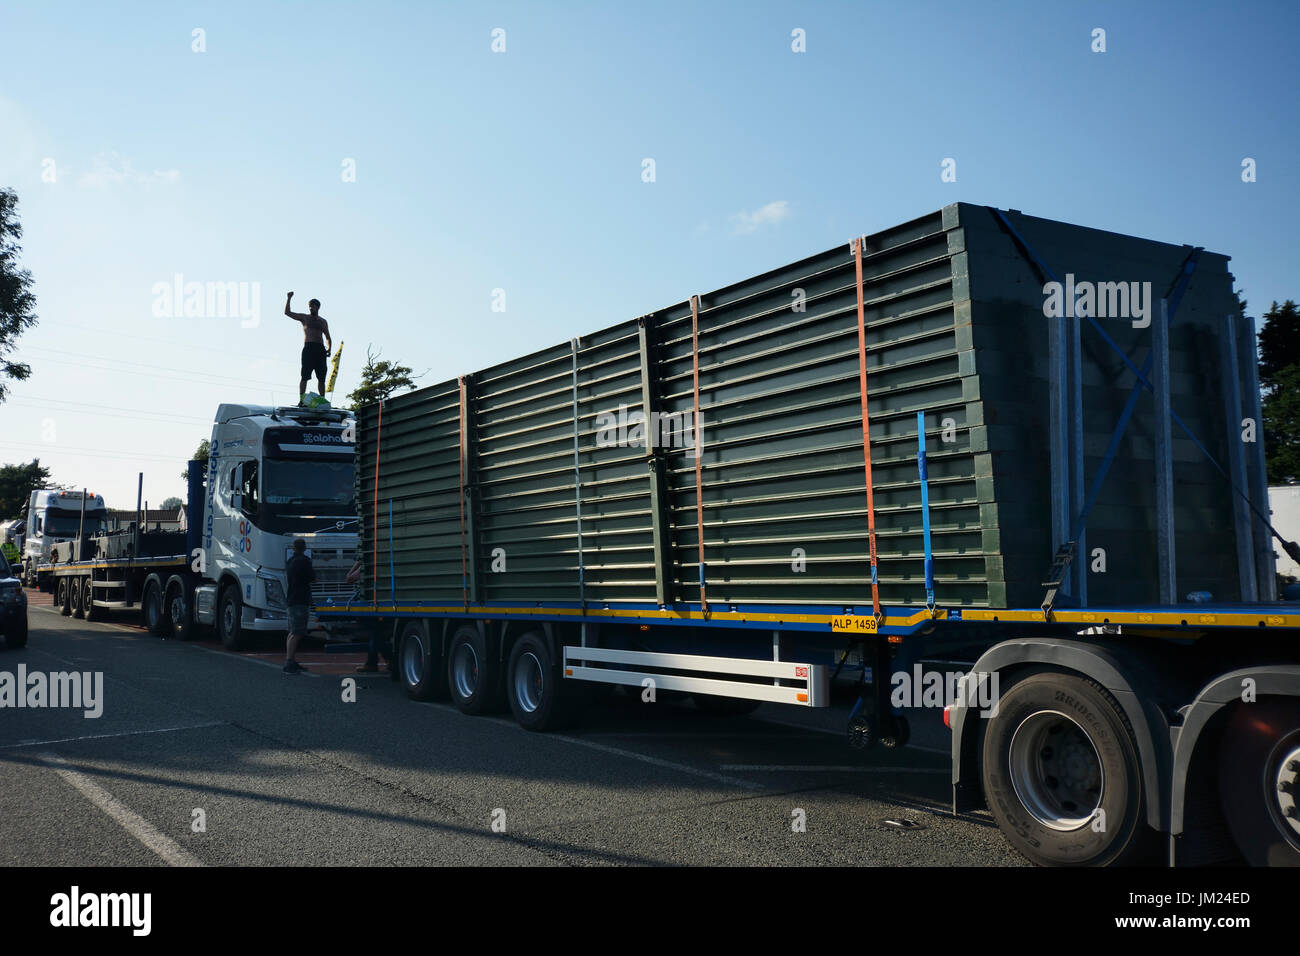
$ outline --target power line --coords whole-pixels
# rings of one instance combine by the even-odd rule
[[[271,388],[286,392],[282,383],[226,377],[222,377],[216,381],[204,381],[197,377],[214,378],[216,373],[191,373],[187,375],[170,375],[157,371],[153,372],[131,369],[121,369],[97,365],[86,365],[86,357],[82,357],[80,361],[43,357],[44,361],[76,366],[82,368],[111,372],[126,371],[136,375],[144,375],[174,381],[181,381],[196,385],[215,386],[234,384]],[[96,358],[101,361],[113,361],[129,365],[140,365],[146,368],[160,369],[164,366],[128,362],[124,360],[102,359]],[[49,351],[76,356],[77,353],[34,347],[38,351]]]
[[[72,452],[83,453],[88,457],[96,457],[126,460],[148,459],[158,461],[180,461],[182,456],[158,455],[145,453],[120,455],[112,453],[112,449],[99,449],[65,445],[57,443],[13,442],[6,442],[6,445],[19,446],[45,450],[51,453]]]
[[[121,414],[98,410],[102,408],[110,408],[114,406],[98,406],[89,409],[83,404],[70,402],[65,405],[51,407],[49,403],[56,400],[43,399],[38,401],[27,401],[11,399],[6,404],[37,408],[44,408],[52,412],[74,412],[79,416],[124,418],[147,421],[160,424],[174,422],[181,424],[189,422],[207,424],[207,419],[185,416],[171,416],[164,413],[134,409],[123,409],[134,414]]]

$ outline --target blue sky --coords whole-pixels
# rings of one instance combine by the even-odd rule
[[[61,482],[89,485],[116,505],[133,507],[138,470],[151,503],[182,491],[179,473],[221,401],[295,402],[300,329],[282,315],[284,292],[319,299],[344,352],[338,395],[353,387],[368,343],[438,382],[664,306],[961,200],[1224,252],[1255,316],[1273,299],[1300,298],[1295,220],[1300,209],[1297,58],[1300,6],[1294,3],[515,3],[14,3],[0,8],[0,184],[16,188],[42,324],[22,338],[19,354],[35,371],[0,409],[0,463],[41,457]],[[155,286],[184,281],[259,284],[259,318],[157,316]],[[1241,182],[1242,158],[1256,159],[1258,182]],[[940,182],[940,162],[955,158],[957,182]],[[1106,53],[1091,52],[1095,27],[1106,30]],[[806,31],[806,53],[792,52],[792,30]],[[505,53],[491,51],[493,29],[505,29]],[[493,289],[505,289],[506,312],[492,312]],[[643,159],[655,160],[655,182],[642,182]],[[194,29],[203,29],[204,53],[192,51]],[[344,161],[355,161],[355,181],[343,181]]]

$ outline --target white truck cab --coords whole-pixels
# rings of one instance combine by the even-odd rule
[[[103,497],[93,493],[84,493],[84,526],[82,519],[83,492],[54,489],[33,490],[29,499],[22,552],[22,578],[28,587],[44,586],[48,573],[52,545],[58,542],[74,540],[81,531],[87,538],[106,530],[108,517]]]
[[[354,417],[345,410],[221,404],[211,434],[200,546],[192,556],[202,580],[195,593],[195,616],[200,624],[215,626],[225,645],[238,648],[244,631],[285,631],[287,626],[285,564],[295,538],[304,538],[317,575],[312,603],[346,600],[354,589],[344,581],[355,560],[359,527],[355,504]]]

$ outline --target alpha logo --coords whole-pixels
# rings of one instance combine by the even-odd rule
[[[241,519],[238,523],[238,532],[239,538],[236,546],[239,553],[250,553],[252,549],[251,542],[251,533],[252,527],[249,521]]]

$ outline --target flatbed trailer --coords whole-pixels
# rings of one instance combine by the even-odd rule
[[[836,684],[857,688],[845,735],[854,748],[905,746],[914,720],[945,720],[951,728],[954,810],[987,807],[1011,844],[1041,864],[1300,862],[1300,606],[1277,602],[1263,452],[1246,420],[1260,421],[1253,328],[1235,299],[1227,256],[960,203],[935,213],[583,337],[358,410],[356,440],[362,595],[316,605],[320,618],[350,619],[391,630],[397,677],[414,699],[448,698],[467,715],[508,705],[520,726],[541,732],[573,721],[587,692],[602,685],[692,696],[703,710],[740,712],[766,702],[828,707]],[[1053,313],[1052,298],[1084,286],[1112,296]]]

